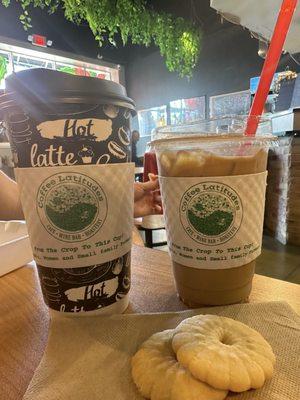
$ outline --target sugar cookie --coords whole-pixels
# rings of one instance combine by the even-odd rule
[[[173,330],[167,330],[155,334],[142,344],[142,346],[132,358],[132,373],[133,379],[139,390],[144,397],[153,400],[222,400],[227,396],[227,391],[214,389],[208,385],[197,380],[183,367],[178,363],[172,348],[171,342],[173,334]]]
[[[220,389],[241,392],[253,388],[258,388],[262,387],[266,379],[272,377],[275,358],[271,347],[268,343],[258,332],[244,324],[229,318],[212,315],[200,315],[183,320],[175,329],[172,344],[173,349],[176,354],[178,362],[189,370],[193,376],[203,382],[207,383],[213,387]]]

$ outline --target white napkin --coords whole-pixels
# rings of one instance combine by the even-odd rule
[[[45,353],[24,397],[25,400],[141,400],[142,398],[137,391],[131,378],[130,359],[142,342],[155,332],[174,327],[185,318],[201,313],[222,315],[236,319],[259,331],[270,343],[277,357],[274,376],[260,390],[253,390],[240,394],[229,394],[228,399],[243,400],[300,400],[299,386],[300,378],[300,317],[292,310],[288,304],[280,302],[266,303],[242,304],[223,307],[205,308],[174,313],[152,314],[134,314],[96,317],[74,318],[59,317],[52,320],[49,339]]]

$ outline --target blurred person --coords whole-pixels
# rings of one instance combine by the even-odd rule
[[[142,167],[143,165],[143,157],[138,157],[137,154],[137,142],[139,141],[140,137],[139,131],[135,130],[133,130],[132,133],[132,150],[131,148],[132,156],[132,162],[134,162],[136,167]]]

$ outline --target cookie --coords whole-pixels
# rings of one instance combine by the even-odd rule
[[[251,388],[259,388],[263,386],[264,382],[272,376],[275,357],[271,347],[265,339],[258,332],[242,323],[229,318],[212,315],[199,315],[182,321],[174,331],[172,342],[173,349],[176,354],[178,362],[190,371],[193,376],[203,382],[205,382],[215,388],[237,392],[245,391]]]
[[[197,380],[183,367],[177,362],[176,357],[172,349],[172,344],[173,330],[167,330],[155,334],[145,341],[132,359],[132,377],[141,394],[145,397],[152,400],[222,400],[227,396],[227,391],[214,389],[208,385]]]

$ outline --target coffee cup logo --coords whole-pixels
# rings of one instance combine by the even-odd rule
[[[201,244],[212,245],[216,245],[224,243],[231,239],[239,229],[242,220],[243,212],[241,200],[236,192],[230,186],[217,182],[203,182],[189,188],[182,197],[179,210],[181,222],[186,233],[195,241]]]
[[[91,147],[87,146],[83,146],[81,150],[78,152],[78,156],[81,157],[83,164],[90,164],[94,155],[94,153]]]
[[[47,232],[59,240],[67,242],[77,242],[85,240],[95,235],[99,230],[105,221],[107,213],[107,201],[104,191],[98,183],[86,175],[74,172],[65,172],[53,175],[47,178],[39,187],[37,197],[37,206],[38,214],[43,225]]]

